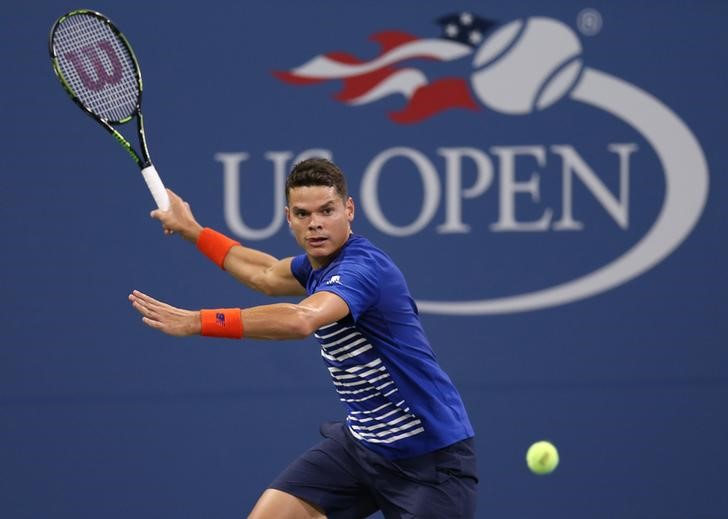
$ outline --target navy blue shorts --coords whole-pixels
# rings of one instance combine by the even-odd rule
[[[475,517],[477,486],[476,459],[473,439],[464,440],[443,449],[420,456],[399,460],[388,460],[359,444],[349,433],[342,422],[328,422],[321,425],[322,442],[307,451],[283,471],[269,487],[298,497],[323,510],[329,519],[358,519],[368,517],[380,509],[387,519],[408,517],[450,519]]]

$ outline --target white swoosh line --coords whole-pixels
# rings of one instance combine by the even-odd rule
[[[427,79],[423,73],[415,69],[403,69],[383,81],[374,88],[362,95],[349,101],[348,104],[355,105],[361,105],[376,101],[393,94],[402,94],[407,98],[411,98],[414,92],[419,88],[427,83]]]
[[[355,76],[370,72],[405,59],[419,57],[430,57],[445,61],[449,61],[463,57],[471,53],[472,49],[466,45],[452,41],[427,39],[429,40],[417,40],[400,46],[372,61],[359,64],[347,64],[335,61],[325,56],[317,56],[301,66],[290,71],[294,75],[308,78],[333,79]]]
[[[707,200],[709,181],[706,159],[699,143],[690,130],[672,110],[652,95],[620,79],[605,73],[587,68],[571,94],[573,99],[596,107],[613,114],[636,129],[650,144],[656,152],[665,173],[665,199],[656,221],[643,238],[624,254],[609,264],[582,277],[554,287],[534,292],[503,298],[469,301],[417,301],[419,311],[427,313],[457,315],[499,314],[533,310],[555,306],[586,298],[613,288],[638,276],[656,265],[676,249],[689,234],[697,223]]]

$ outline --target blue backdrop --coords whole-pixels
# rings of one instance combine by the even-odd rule
[[[201,222],[282,258],[298,252],[283,222],[277,181],[296,159],[309,154],[328,154],[346,170],[357,207],[356,229],[393,255],[407,277],[437,355],[463,394],[477,432],[481,482],[478,518],[727,518],[728,364],[726,207],[728,8],[724,2],[525,0],[506,3],[413,1],[381,2],[207,2],[198,6],[134,0],[79,6],[57,1],[13,2],[6,6],[0,22],[3,56],[0,209],[4,231],[0,276],[2,299],[0,365],[0,515],[4,518],[241,517],[289,460],[318,440],[318,423],[343,416],[313,340],[277,343],[167,338],[142,325],[126,298],[134,287],[182,307],[250,306],[270,300],[245,290],[177,237],[166,238],[148,213],[154,205],[135,166],[113,140],[68,100],[50,69],[46,37],[53,20],[70,9],[89,6],[108,15],[132,41],[145,79],[144,109],[150,150],[164,181],[189,201]],[[560,448],[561,466],[549,477],[531,475],[523,461],[529,444],[548,438]]]

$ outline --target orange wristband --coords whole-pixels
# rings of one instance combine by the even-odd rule
[[[225,258],[233,246],[240,245],[240,243],[210,228],[204,228],[197,239],[196,246],[202,253],[221,268],[224,268],[224,262]]]
[[[243,337],[243,326],[240,308],[223,308],[221,309],[204,309],[200,311],[201,327],[201,335],[211,337],[235,338],[240,339]]]

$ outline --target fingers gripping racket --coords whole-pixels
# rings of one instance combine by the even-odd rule
[[[139,65],[127,39],[110,20],[100,13],[89,10],[75,10],[59,18],[52,27],[49,39],[49,48],[54,71],[72,100],[111,133],[136,162],[158,207],[164,210],[169,209],[169,199],[164,186],[150,158],[147,146],[141,109],[142,81]],[[114,127],[130,121],[136,117],[140,153],[135,152],[130,142]]]

